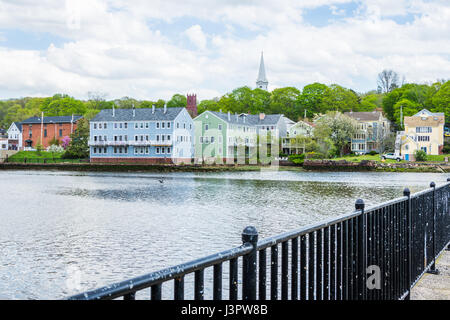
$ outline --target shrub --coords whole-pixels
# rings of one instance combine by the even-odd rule
[[[295,164],[299,165],[303,165],[305,157],[305,154],[300,154],[296,155],[291,155],[288,157],[289,161],[290,161]]]
[[[325,157],[325,155],[319,152],[307,152],[305,158],[308,159],[324,159]]]
[[[64,152],[64,148],[58,145],[52,144],[54,145],[49,146],[47,149],[48,152],[55,153],[60,153]]]
[[[370,151],[368,154],[372,156],[379,154],[378,152],[374,151]]]
[[[427,155],[425,151],[421,150],[416,150],[414,154],[416,162],[417,161],[427,161]]]
[[[39,142],[36,146],[36,153],[39,157],[40,156],[42,151],[43,151],[43,145],[40,143]]]

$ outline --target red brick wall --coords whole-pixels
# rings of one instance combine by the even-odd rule
[[[41,143],[45,149],[50,145],[50,141],[55,137],[60,141],[66,136],[71,136],[71,131],[72,125],[69,123],[65,123],[61,124],[55,123],[57,124],[48,124],[44,125],[42,132],[42,141]],[[41,138],[41,124],[31,124],[32,138],[29,137],[30,125],[28,124],[23,124],[22,134],[23,142],[23,146],[26,147],[27,145],[26,140],[32,140],[32,147],[35,148],[40,140]],[[73,132],[77,128],[77,124],[75,122],[73,125]],[[45,128],[47,131],[47,137],[45,137],[44,133]],[[62,129],[62,136],[59,135],[59,130]]]

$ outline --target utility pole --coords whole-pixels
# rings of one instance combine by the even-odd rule
[[[403,126],[403,119],[402,104],[400,107],[400,122],[402,128]]]
[[[303,146],[303,154],[305,154],[306,144],[306,137],[305,135]],[[304,112],[304,119],[306,122],[306,117],[307,109],[305,109]],[[306,127],[305,130],[306,132]]]

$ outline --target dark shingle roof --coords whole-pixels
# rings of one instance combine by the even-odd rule
[[[18,122],[14,122],[14,123],[19,130],[21,133],[22,131],[22,123]]]
[[[114,118],[112,109],[105,109],[95,116],[91,121],[95,122],[100,121],[143,121],[174,120],[184,108],[180,107],[175,107],[173,108],[167,108],[167,112],[164,114],[164,108],[155,108],[155,112],[152,114],[152,108],[135,109],[135,115],[133,118],[133,109],[115,109],[115,114]]]
[[[228,123],[233,124],[239,124],[262,125],[276,125],[280,119],[284,115],[278,114],[265,115],[264,119],[260,121],[260,115],[242,114],[238,115],[234,114],[230,114],[230,120],[228,120],[228,113],[217,112],[213,111],[208,111],[210,112]],[[245,116],[245,124],[243,119]]]
[[[44,124],[55,123],[71,123],[72,121],[72,116],[61,116],[45,117],[44,115],[43,122]],[[38,124],[42,123],[42,118],[40,117],[32,117],[23,121],[22,120],[22,125],[25,124]],[[74,115],[73,118],[74,123],[84,117],[82,116]]]
[[[357,120],[364,121],[374,121],[379,120],[379,119],[382,114],[382,113],[378,111],[375,111],[371,112],[345,112],[344,115],[348,116]]]

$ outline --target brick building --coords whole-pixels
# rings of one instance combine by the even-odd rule
[[[56,116],[54,117],[32,117],[22,122],[22,138],[24,149],[35,148],[40,143],[46,148],[50,146],[50,142],[55,138],[60,141],[66,136],[70,136],[77,127],[77,123],[83,116]]]
[[[198,113],[197,104],[197,95],[195,94],[192,95],[188,94],[187,97],[187,104],[186,108],[191,117],[193,118],[197,117]]]

